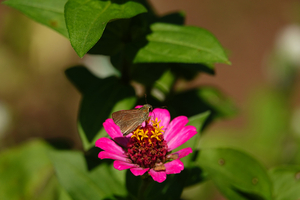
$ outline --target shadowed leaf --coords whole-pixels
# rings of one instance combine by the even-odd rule
[[[83,143],[85,150],[89,149],[94,146],[95,141],[101,137],[108,136],[103,128],[103,124],[106,119],[111,117],[111,113],[120,110],[132,109],[136,100],[134,90],[131,86],[122,84],[118,78],[114,77],[110,77],[103,79],[98,78],[89,72],[86,68],[82,67],[74,67],[65,71],[67,76],[82,93],[82,98],[80,108],[78,121],[78,125],[79,133]]]

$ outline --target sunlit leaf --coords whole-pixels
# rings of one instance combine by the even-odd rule
[[[73,200],[97,200],[114,195],[122,196],[126,195],[126,191],[123,186],[124,184],[119,181],[111,171],[112,166],[104,162],[98,166],[91,170],[87,169],[86,162],[82,153],[73,151],[57,151],[55,152],[51,152],[50,156],[55,168],[56,173],[60,183],[63,187],[66,190]]]
[[[58,200],[72,200],[72,199],[69,194],[65,191],[65,189],[61,187],[59,194]]]
[[[64,6],[67,1],[68,0],[7,0],[3,2],[3,3],[12,7],[20,11],[32,19],[38,22],[51,28],[60,33],[66,37],[68,37],[68,33],[66,28],[64,14]]]
[[[45,143],[41,141],[32,141],[27,143],[0,153],[0,197],[1,200],[21,200],[19,199],[28,200],[36,199],[39,200],[55,200],[56,198],[55,194],[59,188],[57,180],[53,172],[53,168],[47,154],[51,147]]]
[[[168,62],[191,63],[204,63],[210,65],[214,63],[223,63],[230,64],[224,50],[216,38],[209,32],[207,30],[196,27],[186,26],[182,26],[170,24],[162,23],[155,23],[150,26],[152,32],[147,36],[147,44],[139,50],[135,57],[134,62]]]
[[[69,0],[65,7],[65,16],[67,28],[69,33],[70,41],[74,49],[80,57],[83,57],[86,52],[93,47],[100,38],[108,22],[115,19],[130,18],[136,15],[147,11],[145,7],[140,3],[136,1],[118,0],[109,0],[105,1],[93,0],[86,1],[76,0]]]
[[[191,125],[196,127],[197,128],[197,132],[200,133],[201,133],[202,127],[204,125],[205,121],[208,117],[210,115],[210,111],[206,111],[206,112],[198,114],[199,115],[195,115],[191,117],[189,117],[189,121],[187,125]]]
[[[273,183],[274,199],[277,200],[290,200],[294,199],[296,200],[300,199],[300,189],[299,191],[300,185],[300,165],[294,165],[292,166],[286,166],[278,167],[274,168],[269,171],[270,176]]]
[[[209,177],[213,180],[220,190],[228,199],[247,200],[253,199],[270,200],[272,199],[271,189],[271,182],[266,170],[262,167],[260,163],[250,156],[246,154],[236,150],[224,148],[217,149],[206,149],[200,150],[197,160],[198,165],[205,171],[208,173]]]

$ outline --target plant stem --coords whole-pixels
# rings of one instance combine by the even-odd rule
[[[147,177],[148,178],[144,178],[143,177],[142,182],[139,192],[138,196],[138,200],[144,200],[145,198],[144,199],[146,189],[147,189],[151,182],[152,181],[151,178]]]

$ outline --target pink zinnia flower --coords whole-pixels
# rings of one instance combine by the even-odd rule
[[[177,152],[173,153],[171,151],[183,144],[197,133],[195,126],[185,126],[188,122],[188,118],[185,116],[181,116],[177,117],[170,122],[170,115],[168,110],[164,109],[156,108],[148,115],[151,116],[149,123],[144,123],[129,135],[125,136],[121,133],[120,129],[111,118],[107,119],[103,124],[104,128],[112,139],[106,138],[101,138],[96,141],[95,145],[104,150],[99,153],[98,157],[101,159],[113,159],[115,160],[113,165],[115,169],[122,170],[129,169],[135,176],[142,175],[147,172],[154,180],[161,183],[166,179],[166,175],[180,173],[184,168],[184,164],[179,159],[193,152],[190,147],[182,149]]]

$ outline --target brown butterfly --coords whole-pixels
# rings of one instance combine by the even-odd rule
[[[112,113],[112,118],[115,123],[115,124],[119,126],[121,131],[123,134],[125,136],[132,132],[133,131],[141,124],[149,119],[149,112],[153,109],[151,105],[147,104],[146,103],[143,107],[129,110],[123,110]]]

